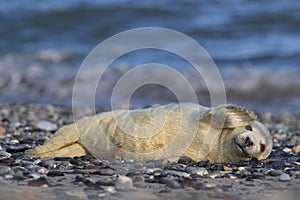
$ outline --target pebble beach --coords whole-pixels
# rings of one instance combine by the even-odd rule
[[[1,199],[143,199],[224,199],[228,200],[243,199],[295,199],[299,195],[300,179],[300,129],[299,116],[278,116],[268,113],[258,113],[259,120],[266,124],[270,130],[273,138],[273,150],[268,158],[260,161],[254,158],[252,160],[238,163],[212,163],[208,160],[196,162],[187,157],[182,157],[176,162],[171,162],[164,158],[157,160],[142,162],[131,160],[98,160],[92,156],[74,157],[59,157],[51,159],[37,159],[24,156],[24,151],[34,146],[43,144],[60,127],[73,121],[72,107],[61,106],[30,104],[15,104],[0,106],[0,185]],[[85,115],[89,115],[90,110],[81,110]],[[99,113],[106,109],[98,109]]]
[[[0,14],[0,199],[52,200],[63,199],[79,200],[114,199],[208,199],[241,200],[256,199],[265,200],[290,200],[299,199],[300,191],[300,28],[300,3],[294,0],[251,1],[227,0],[201,1],[197,0],[155,1],[112,0],[114,1],[82,0],[64,1],[54,0],[24,0],[20,1],[1,1]],[[265,124],[270,131],[273,141],[273,150],[266,160],[253,160],[236,163],[212,163],[208,160],[196,162],[187,157],[182,157],[176,162],[171,162],[164,158],[143,162],[132,160],[99,160],[92,156],[74,157],[59,157],[48,159],[29,158],[23,154],[26,150],[45,143],[60,127],[72,123],[76,119],[96,114],[89,108],[96,107],[97,113],[112,110],[112,101],[116,104],[114,108],[143,108],[158,104],[191,102],[187,95],[188,87],[178,80],[187,80],[199,104],[209,107],[214,106],[212,100],[221,100],[218,104],[229,103],[248,108],[257,114],[258,120]],[[175,37],[159,37],[158,41],[144,33],[138,37],[134,36],[120,40],[99,52],[91,62],[86,62],[89,54],[116,35],[145,27],[154,27],[172,30],[186,36],[200,45],[204,52],[189,50],[190,43]],[[167,66],[179,76],[160,70],[133,70],[150,63]],[[217,73],[208,73],[211,68],[206,63],[211,59],[217,68]],[[143,42],[149,39],[154,44],[159,44],[159,49],[149,48]],[[136,44],[143,45],[129,53],[122,50]],[[123,88],[113,96],[117,83]],[[181,56],[181,52],[187,52],[190,59]],[[197,72],[196,67],[203,66],[203,73]],[[134,88],[128,101],[124,97]],[[168,51],[169,48],[179,50],[178,54]],[[201,62],[194,66],[189,59]],[[216,77],[222,77],[221,82],[217,81]],[[210,94],[220,94],[213,98]],[[82,71],[84,65],[88,70]],[[182,102],[178,97],[184,97]]]

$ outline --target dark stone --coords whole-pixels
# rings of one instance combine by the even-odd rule
[[[277,170],[272,170],[267,174],[270,176],[276,176],[274,177],[279,176],[283,173],[281,171]]]
[[[205,161],[201,161],[197,163],[198,168],[199,167],[203,167],[207,169],[210,169],[211,165],[210,161],[208,160],[203,160]]]
[[[260,164],[260,161],[255,157],[253,157],[249,162],[250,165],[252,166],[256,166]]]
[[[43,185],[54,186],[56,185],[52,182],[52,181],[45,177],[40,177],[40,178],[33,180],[28,181],[28,186],[34,186],[39,187]]]
[[[13,146],[7,146],[6,149],[7,152],[10,153],[25,152],[23,151],[27,150],[31,148],[31,146],[27,144],[21,144],[23,145]]]
[[[70,157],[54,157],[54,159],[53,157],[54,161],[70,161],[73,159]]]
[[[47,176],[52,177],[60,176],[64,176],[64,172],[57,170],[50,170],[47,174]]]
[[[109,178],[102,178],[98,179],[95,183],[95,185],[106,186],[114,186],[115,184],[113,179]]]
[[[179,158],[178,163],[179,164],[189,165],[193,165],[197,163],[189,157],[185,156],[183,156]]]
[[[3,176],[11,173],[12,171],[10,167],[6,166],[0,166],[0,175]]]
[[[110,176],[115,174],[116,172],[113,170],[109,168],[103,168],[105,169],[101,169],[94,172],[91,174],[98,175],[106,175]]]
[[[263,173],[257,172],[252,173],[251,175],[253,179],[257,179],[264,180],[265,179],[265,175]]]

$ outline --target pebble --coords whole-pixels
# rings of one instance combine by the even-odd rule
[[[265,179],[265,175],[263,173],[257,172],[252,173],[251,175],[253,179],[257,179],[264,180]]]
[[[27,144],[21,144],[23,145],[13,146],[7,146],[6,152],[7,151],[9,153],[25,152],[23,151],[27,150],[31,148],[31,146]]]
[[[171,162],[167,159],[164,158],[160,159],[159,159],[155,161],[154,166],[156,168],[163,168],[169,165],[170,163]]]
[[[64,172],[63,172],[59,170],[50,170],[49,172],[48,170],[47,176],[51,177],[60,176],[64,176]]]
[[[70,183],[70,187],[82,187],[88,195],[86,198],[96,199],[98,194],[102,197],[109,198],[120,195],[119,191],[124,191],[135,190],[129,192],[146,191],[151,188],[160,190],[157,196],[164,198],[163,193],[172,194],[179,198],[176,194],[182,191],[198,199],[200,192],[204,200],[208,196],[224,199],[240,199],[230,195],[239,193],[238,196],[246,194],[252,191],[251,186],[255,189],[262,187],[271,187],[274,181],[288,181],[283,187],[289,188],[292,183],[289,183],[292,179],[297,183],[300,177],[300,171],[296,171],[300,166],[299,149],[297,153],[296,148],[299,148],[300,134],[289,131],[289,125],[283,124],[278,131],[274,125],[278,122],[269,122],[268,126],[274,134],[274,147],[268,159],[260,161],[254,158],[253,160],[236,163],[212,163],[208,160],[197,162],[188,157],[181,157],[176,164],[166,159],[161,159],[149,161],[117,160],[99,160],[91,156],[85,156],[73,158],[67,157],[56,157],[52,159],[41,159],[29,158],[23,155],[23,151],[33,146],[42,144],[46,139],[53,135],[46,130],[37,127],[38,119],[48,119],[47,122],[51,123],[57,127],[63,125],[67,122],[71,122],[72,113],[68,116],[64,114],[59,114],[44,110],[33,117],[36,123],[32,124],[26,118],[28,114],[14,114],[16,117],[8,117],[7,122],[1,124],[6,130],[6,134],[0,134],[0,184],[7,184],[10,182],[16,182],[20,181],[20,186],[26,184],[30,186],[55,186],[59,185],[54,180],[66,186]],[[297,126],[291,126],[292,129],[299,130],[300,125],[297,121]],[[98,193],[92,195],[87,192],[92,190]],[[257,180],[267,178],[269,179],[265,181]],[[116,174],[122,174],[117,179]],[[228,195],[224,197],[224,192]],[[57,125],[51,122],[57,122]],[[53,106],[51,110],[55,110]],[[55,131],[54,127],[51,131]],[[22,109],[15,109],[19,111]]]
[[[300,152],[300,145],[299,145],[297,146],[296,146],[292,148],[292,152],[296,154]]]
[[[19,141],[14,139],[12,140],[10,140],[9,143],[11,145],[15,145],[19,144]]]
[[[163,176],[171,175],[181,177],[190,177],[190,174],[186,173],[187,172],[183,172],[172,170],[167,170],[169,169],[162,171],[161,174]]]
[[[166,185],[168,187],[174,189],[178,189],[182,188],[179,182],[175,180],[171,180],[167,182]]]
[[[40,178],[33,180],[28,181],[28,185],[27,183],[28,186],[33,186],[38,187],[46,185],[49,186],[55,186],[55,184],[47,178],[45,177],[40,177]]]
[[[131,179],[131,178],[124,176],[120,175],[119,174],[115,183],[115,188],[118,190],[127,191],[132,189],[133,187],[133,183]]]
[[[201,167],[198,167],[188,166],[185,168],[185,172],[186,172],[192,175],[196,175],[203,176],[208,174],[208,172],[205,168]]]
[[[300,179],[300,171],[297,171],[293,173],[292,178],[299,179]]]
[[[43,121],[38,122],[36,125],[37,128],[45,131],[56,131],[58,127],[57,126],[57,125],[51,122],[43,120]]]
[[[6,133],[6,129],[2,126],[0,124],[0,134],[2,134]]]
[[[184,156],[183,156],[179,158],[178,163],[178,164],[191,165],[195,164],[195,160],[194,162],[190,157]]]
[[[279,178],[279,181],[284,182],[288,182],[292,179],[291,178],[288,174],[284,173],[282,173]]]
[[[5,151],[1,150],[0,153],[0,158],[7,158],[11,157],[11,154]]]
[[[94,172],[91,174],[100,175],[106,175],[110,176],[116,174],[116,171],[113,170],[109,168],[103,168],[105,169],[101,169]]]
[[[268,172],[269,177],[270,176],[275,176],[273,177],[279,176],[283,173],[282,172],[278,170],[272,170]]]
[[[292,151],[290,148],[286,147],[281,151],[288,153],[291,153]]]
[[[3,176],[11,173],[12,171],[10,167],[6,166],[0,166],[0,176]]]

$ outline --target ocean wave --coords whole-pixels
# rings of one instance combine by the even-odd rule
[[[62,62],[55,61],[67,59],[68,55],[64,52],[60,52],[43,51],[31,56],[28,61],[29,56],[16,54],[15,56],[11,54],[0,58],[0,101],[2,104],[9,103],[46,103],[64,105],[71,105],[72,101],[72,91],[75,78],[78,68],[65,66]],[[294,108],[300,106],[300,69],[295,67],[278,68],[250,66],[234,66],[230,67],[219,68],[224,81],[228,102],[238,103],[246,106],[249,105],[254,108],[279,112],[278,107],[285,112],[290,112],[299,113],[300,111]],[[158,103],[161,104],[178,101],[175,94],[166,87],[156,84],[148,84],[138,88],[131,97],[130,103],[135,107],[140,107],[147,106]],[[110,106],[111,95],[117,81],[131,68],[128,66],[119,66],[107,70],[104,74],[99,83],[95,96],[96,106]],[[190,68],[177,69],[189,82],[197,95],[200,104],[210,106],[210,95],[204,80]],[[91,70],[85,76],[83,80],[77,80],[80,86],[80,93],[82,97],[87,96],[91,87],[91,80],[100,77],[95,76],[95,71]],[[164,76],[173,84],[179,84],[175,86],[183,91],[187,89],[175,81],[173,77]],[[140,73],[139,76],[134,78],[142,80],[149,76],[149,73]],[[119,106],[128,103],[119,99]],[[83,97],[81,103],[84,107],[85,102]],[[47,68],[43,65],[47,63]]]

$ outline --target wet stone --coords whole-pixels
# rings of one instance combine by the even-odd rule
[[[292,179],[291,178],[288,174],[284,173],[282,173],[279,178],[279,181],[284,182],[288,182]]]

